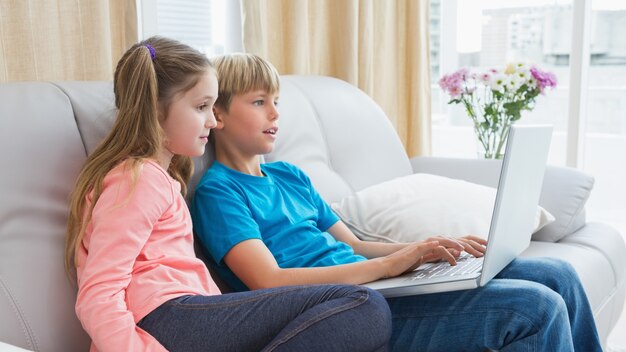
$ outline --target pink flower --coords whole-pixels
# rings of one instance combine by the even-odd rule
[[[468,68],[462,68],[457,71],[453,73],[448,75],[444,75],[439,81],[439,86],[445,91],[453,98],[459,97],[463,92],[463,86],[468,76],[469,72]]]
[[[557,82],[556,76],[550,72],[545,72],[540,70],[533,66],[530,70],[531,73],[536,82],[537,87],[543,95],[546,87],[552,88],[556,86]]]
[[[453,86],[455,87],[450,87],[449,91],[448,89],[448,95],[449,93],[452,98],[457,98],[461,96],[463,92],[462,88],[459,86]]]

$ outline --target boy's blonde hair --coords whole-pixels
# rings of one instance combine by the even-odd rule
[[[217,57],[213,59],[214,66],[220,78],[219,83],[219,94],[215,105],[228,111],[233,96],[246,93],[257,90],[263,90],[270,94],[274,94],[279,92],[279,75],[275,67],[270,63],[257,55],[244,53],[236,53]]]

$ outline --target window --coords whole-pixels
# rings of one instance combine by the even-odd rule
[[[548,164],[574,166],[594,176],[596,183],[586,206],[587,220],[608,222],[626,236],[626,155],[626,39],[626,2],[607,0],[474,0],[431,0],[431,8],[431,40],[433,155],[477,158],[477,145],[470,121],[460,105],[447,105],[449,97],[444,95],[437,84],[440,77],[463,66],[502,66],[509,60],[529,60],[557,74],[558,87],[539,99],[534,110],[524,115],[518,123],[549,123],[555,126]],[[609,345],[616,336],[614,332],[609,338]],[[626,319],[626,310],[621,319]]]
[[[569,44],[562,44],[563,38],[569,38],[571,31],[572,5],[571,0],[517,1],[502,1],[484,0],[476,1],[446,0],[430,0],[437,5],[431,7],[431,11],[442,11],[432,16],[439,18],[440,28],[430,31],[436,35],[440,32],[441,38],[434,43],[445,47],[430,48],[440,53],[440,57],[446,55],[447,59],[432,65],[433,156],[477,157],[477,146],[469,119],[461,105],[448,105],[449,96],[442,92],[437,83],[440,77],[461,67],[504,67],[508,61],[528,61],[556,74],[558,81],[558,88],[537,99],[536,109],[521,118],[520,123],[549,123],[555,126],[549,160],[550,164],[565,165],[565,159],[569,89]]]
[[[555,127],[548,162],[553,165],[566,165],[578,167],[596,178],[596,184],[587,205],[587,219],[609,222],[626,235],[626,170],[626,39],[626,3],[607,0],[478,0],[474,1],[454,0],[431,0],[431,35],[437,38],[431,41],[433,136],[433,155],[438,156],[477,158],[477,146],[469,119],[460,105],[448,105],[448,98],[436,83],[441,76],[464,66],[492,67],[505,65],[510,60],[525,60],[533,62],[542,68],[555,73],[558,79],[558,87],[539,98],[535,110],[524,115],[518,123],[550,123]],[[575,4],[590,4],[589,8],[579,7],[590,22],[588,63],[582,60],[587,79],[581,83],[580,75],[569,77],[574,56],[573,43],[582,48],[582,36],[573,38]],[[581,120],[577,120],[571,109],[577,104],[570,101],[570,90],[580,90],[583,86],[582,99],[587,106],[580,109]],[[577,121],[581,122],[579,134],[583,136],[572,144],[567,135]],[[567,159],[567,151],[576,150],[581,157],[575,166]]]
[[[619,218],[622,234],[626,234],[626,185],[623,181],[626,177],[626,39],[626,2],[592,1],[592,3],[590,50],[590,63],[588,78],[588,92],[587,109],[584,139],[584,156],[582,169],[596,177],[596,183],[588,204],[588,217],[595,219],[615,223]]]
[[[242,51],[239,6],[239,1],[221,0],[138,0],[140,39],[146,38],[156,34],[176,39],[193,47],[210,56],[236,51]]]

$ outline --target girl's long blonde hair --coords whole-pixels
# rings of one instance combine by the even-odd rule
[[[65,269],[72,281],[75,277],[74,269],[78,266],[76,252],[81,243],[94,206],[101,194],[103,181],[107,173],[121,162],[128,159],[131,170],[135,173],[143,158],[155,158],[166,138],[159,122],[165,118],[169,107],[176,95],[181,94],[194,87],[201,77],[212,67],[207,57],[193,48],[174,40],[161,37],[152,37],[134,45],[122,56],[117,65],[114,76],[114,91],[117,114],[113,127],[107,136],[88,158],[79,175],[74,189],[70,197],[70,206],[65,245]],[[175,155],[167,171],[170,175],[181,183],[183,195],[186,193],[186,184],[193,172],[193,163],[190,157]],[[85,198],[91,194],[90,202]]]

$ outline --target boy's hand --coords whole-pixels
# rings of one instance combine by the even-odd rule
[[[464,247],[465,252],[469,253],[475,257],[482,257],[486,251],[487,240],[473,235],[464,236],[456,239],[461,242]]]
[[[440,260],[446,260],[452,265],[456,265],[456,261],[453,255],[447,250],[445,245],[441,245],[440,241],[435,240],[433,241],[428,241],[411,244],[389,255],[380,258],[383,265],[383,277],[385,278],[397,276],[406,272],[411,271],[423,264],[436,258]],[[445,244],[450,244],[450,242],[444,239]],[[456,249],[461,245],[457,245]]]
[[[434,236],[427,239],[424,241],[438,241],[455,257],[459,257],[462,251],[464,251],[475,257],[483,257],[486,250],[487,241],[477,236],[470,235],[456,238],[441,236]]]

